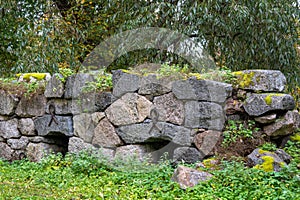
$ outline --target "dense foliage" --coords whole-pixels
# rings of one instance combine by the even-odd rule
[[[280,172],[265,172],[260,170],[247,168],[240,162],[232,162],[224,161],[221,165],[221,170],[207,170],[215,176],[209,182],[204,182],[191,189],[184,190],[180,189],[178,184],[170,180],[174,169],[169,163],[165,161],[158,165],[153,166],[145,163],[125,162],[112,165],[107,162],[85,154],[81,154],[77,156],[73,155],[68,155],[64,158],[60,155],[56,156],[52,155],[44,159],[39,163],[33,163],[25,160],[12,162],[11,164],[0,160],[0,196],[5,199],[200,199],[198,200],[217,199],[299,199],[300,192],[299,187],[300,181],[299,172],[294,161]],[[299,155],[299,151],[297,153],[292,155]]]
[[[67,0],[15,1],[0,1],[1,20],[0,24],[1,58],[0,67],[2,74],[31,71],[47,71],[52,72],[57,71],[59,67],[79,68],[80,64],[93,49],[102,41],[116,34],[124,31],[142,27],[162,27],[177,31],[200,42],[209,53],[220,66],[227,66],[234,70],[255,68],[270,69],[279,69],[299,84],[299,58],[296,51],[299,38],[297,31],[299,27],[299,6],[296,0],[280,1],[259,1],[231,0],[227,1],[221,0],[190,1],[180,0],[139,1],[95,0]],[[159,62],[186,63],[184,59],[168,52],[150,48],[145,50],[138,50],[126,54],[113,63],[113,67],[133,66],[139,63],[150,62]]]

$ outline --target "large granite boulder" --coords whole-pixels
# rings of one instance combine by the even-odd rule
[[[191,130],[181,126],[177,126],[173,124],[163,122],[153,123],[151,120],[146,122],[137,124],[133,124],[124,126],[117,127],[117,134],[121,137],[124,142],[128,144],[141,143],[149,142],[166,141],[172,141],[173,143],[185,146],[191,146]]]
[[[140,86],[141,77],[135,74],[132,74],[126,73],[121,70],[117,70],[113,72],[113,95],[116,97],[120,97],[125,94],[128,93],[138,91],[138,90]]]
[[[16,119],[11,119],[13,120],[5,121],[1,121],[0,124],[0,137],[7,139],[13,138],[17,138],[21,137],[21,135],[18,129],[18,120]]]
[[[93,75],[89,74],[82,73],[80,74],[75,74],[68,77],[66,83],[65,89],[64,98],[69,99],[77,98],[81,96],[83,93],[83,89],[86,85],[88,82],[92,82],[95,81],[95,77]]]
[[[36,118],[34,121],[35,127],[39,136],[56,135],[62,135],[69,136],[73,136],[73,124],[72,117],[68,116],[54,116],[54,120],[51,115],[44,115],[44,116]]]
[[[243,106],[246,112],[251,116],[259,116],[271,111],[282,111],[293,110],[295,107],[295,103],[294,99],[291,95],[287,94],[273,93],[268,93],[258,94],[252,93],[248,95],[246,101]]]
[[[161,96],[155,97],[153,101],[153,106],[156,110],[151,110],[151,112],[157,112],[157,120],[160,121],[168,122],[179,125],[182,125],[184,120],[184,107],[183,102],[179,100],[175,97],[173,93],[169,93]],[[152,117],[150,113],[150,117],[153,118],[153,115]]]
[[[194,77],[192,77],[187,80],[183,80],[175,81],[172,86],[172,91],[178,99],[183,100],[195,100],[208,101],[220,103],[224,103],[229,96],[231,95],[232,91],[232,86],[229,84],[214,81],[208,80],[198,80]]]
[[[200,183],[200,182],[207,181],[213,177],[210,173],[202,171],[183,166],[178,166],[176,170],[174,172],[172,176],[171,180],[178,183],[180,187],[180,188],[185,189],[193,187]]]
[[[269,136],[273,137],[280,136],[284,136],[289,135],[295,132],[297,129],[300,122],[300,114],[296,111],[288,111],[284,116],[283,118],[277,120],[273,123],[264,127],[263,129],[265,134],[266,133]]]
[[[61,79],[64,77],[60,74],[54,74],[47,83],[46,86],[45,91],[44,93],[45,97],[50,98],[59,98],[63,96],[64,92],[64,84]]]
[[[37,94],[31,97],[22,97],[16,109],[15,113],[20,117],[32,117],[41,116],[45,114],[45,110],[47,101],[46,96]]]
[[[149,101],[144,97],[135,93],[127,93],[108,107],[105,112],[107,117],[108,118],[110,122],[117,126],[132,124],[141,122],[145,120],[147,116],[149,116],[152,103]]]
[[[200,128],[212,130],[216,130],[220,131],[223,129],[225,121],[225,115],[222,106],[219,105],[215,103],[208,102],[188,101],[185,105],[185,120],[184,125],[189,128]]]
[[[8,93],[3,90],[0,90],[0,115],[12,115],[14,113],[15,109],[16,108],[19,101],[18,98],[17,98],[12,95]]]
[[[107,147],[114,147],[122,145],[123,143],[117,134],[116,134],[114,126],[109,122],[107,118],[105,118],[101,120],[94,130],[94,136],[92,142],[92,143],[94,146]]]
[[[233,72],[233,74],[237,77],[237,81],[239,88],[256,91],[271,92],[280,92],[284,91],[285,86],[286,82],[286,79],[282,72],[275,70],[245,70],[243,71]]]

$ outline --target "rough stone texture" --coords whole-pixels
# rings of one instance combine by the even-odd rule
[[[223,129],[225,121],[225,117],[223,109],[220,105],[213,103],[207,102],[188,101],[185,105],[185,120],[184,124],[186,127],[193,128],[201,128],[213,130],[217,130],[221,131]]]
[[[274,159],[273,163],[272,161],[273,171],[276,171],[277,172],[281,170],[284,165],[285,167],[286,163],[285,161],[290,162],[291,157],[286,153],[282,150],[275,152],[273,152],[263,151],[258,148],[257,147],[252,153],[247,156],[247,161],[249,166],[253,167],[254,166],[261,165],[264,161],[264,156],[268,156],[273,158]]]
[[[265,133],[269,136],[273,137],[278,136],[284,136],[292,134],[296,129],[296,124],[299,123],[298,118],[299,114],[298,112],[288,111],[283,118],[269,125],[266,126],[265,125],[263,129]]]
[[[84,142],[84,140],[80,138],[76,137],[72,137],[69,139],[68,148],[68,152],[71,153],[78,153],[84,150],[87,151],[91,150],[95,150],[98,148],[95,148],[92,144]]]
[[[5,141],[4,138],[0,137],[0,142],[4,142]]]
[[[9,161],[12,159],[12,155],[13,151],[12,150],[7,144],[0,142],[0,151],[1,149],[0,154],[0,158],[2,158]]]
[[[72,136],[73,134],[73,126],[72,117],[68,116],[55,116],[56,119],[58,123],[57,125],[54,120],[53,120],[51,125],[49,126],[50,120],[51,122],[52,116],[50,115],[44,115],[44,116],[36,118],[34,121],[35,127],[39,136],[54,135],[59,135]]]
[[[111,123],[106,119],[108,118],[103,118],[97,126],[94,131],[94,136],[92,142],[92,144],[96,146],[107,147],[114,147],[119,146],[123,144],[118,135],[116,134],[115,129]]]
[[[295,103],[294,99],[291,95],[287,94],[278,94],[274,93],[260,94],[255,94],[253,93],[248,95],[245,103],[243,107],[244,107],[245,111],[251,116],[259,116],[268,112],[273,111],[282,111],[293,110],[295,107]]]
[[[41,116],[45,114],[46,103],[47,101],[44,95],[35,95],[32,97],[22,97],[16,109],[15,113],[20,117],[30,117]]]
[[[146,98],[135,93],[128,93],[126,94],[116,101],[106,109],[105,113],[110,122],[117,126],[125,125],[137,123],[144,121],[146,117],[150,114],[150,110],[152,105],[152,103],[146,99]]]
[[[138,160],[142,161],[146,159],[150,158],[150,153],[154,150],[149,147],[150,146],[144,145],[125,145],[127,146],[122,146],[117,148],[115,154],[115,158],[123,160],[139,159]]]
[[[60,79],[64,77],[60,74],[54,74],[47,83],[46,86],[45,91],[44,93],[45,97],[50,98],[59,98],[63,96],[64,92],[64,84]]]
[[[158,114],[158,121],[170,122],[174,124],[181,125],[183,124],[184,118],[184,107],[183,102],[177,99],[176,98],[173,93],[169,93],[161,96],[155,97],[153,102],[155,110],[156,113],[152,113],[154,114]],[[151,115],[152,110],[150,113],[150,117],[153,118]]]
[[[113,95],[116,97],[120,97],[125,94],[130,92],[134,92],[138,90],[140,86],[140,84],[141,78],[138,76],[134,74],[131,74],[125,73],[121,70],[117,70],[113,72]]]
[[[48,101],[46,108],[46,113],[50,114],[49,113],[49,105],[53,105],[55,108],[55,114],[60,115],[65,115],[74,113],[72,111],[72,100],[60,99],[50,99],[52,100]]]
[[[63,151],[62,147],[58,147],[57,145],[48,144],[44,143],[29,143],[26,149],[27,158],[31,161],[33,162],[37,162],[39,161],[46,155],[53,152],[54,153],[63,152]]]
[[[18,130],[18,120],[16,119],[11,119],[13,120],[5,121],[1,121],[0,124],[0,136],[6,139],[15,138],[19,138],[21,135]]]
[[[139,90],[138,91],[139,94],[144,95],[151,95],[156,96],[164,94],[170,92],[171,90],[172,85],[171,82],[166,79],[163,78],[159,79],[158,80],[157,75],[153,74],[151,74],[145,77],[142,77],[141,81],[141,85]]]
[[[4,116],[0,115],[0,121],[5,121],[9,120],[9,116]]]
[[[269,114],[271,115],[267,115],[259,117],[255,117],[254,119],[255,121],[260,123],[263,124],[268,124],[274,122],[276,120],[277,116],[276,114]]]
[[[87,82],[91,82],[95,80],[95,79],[92,75],[83,73],[81,74],[74,74],[67,78],[65,89],[64,98],[68,99],[77,98],[81,96],[83,87],[85,86]]]
[[[171,179],[173,181],[179,183],[179,186],[183,189],[185,189],[193,187],[201,182],[206,181],[212,178],[213,175],[207,172],[201,171],[183,166],[178,166],[176,170],[174,172]]]
[[[15,109],[17,105],[19,100],[15,97],[13,95],[9,94],[2,90],[0,90],[0,115],[11,115],[13,114]]]
[[[173,82],[172,91],[178,99],[183,100],[193,100],[210,101],[220,103],[224,103],[227,98],[231,95],[232,91],[232,86],[229,84],[214,81],[206,80],[197,80],[197,79],[193,77],[194,78],[190,78],[187,80],[181,80]]]
[[[16,150],[20,150],[25,149],[28,143],[29,143],[29,139],[26,137],[23,136],[19,139],[9,139],[8,138],[7,143],[10,147],[11,148]]]
[[[56,144],[62,146],[66,146],[66,145],[68,142],[68,138],[62,138],[61,136],[55,137],[46,137],[40,136],[36,136],[34,137],[28,137],[29,141],[30,142],[35,143],[39,143]]]
[[[204,158],[202,154],[196,148],[190,147],[179,147],[175,149],[173,155],[173,162],[178,163],[183,161],[185,163],[194,163],[200,161]]]
[[[101,111],[102,112],[116,100],[117,100],[117,98],[113,96],[111,92],[100,92],[102,93],[97,93],[95,99],[95,104],[98,109],[98,111]]]
[[[184,145],[189,146],[191,143],[191,130],[183,127],[174,125],[169,123],[161,122],[159,122],[155,124],[153,122],[149,121],[150,122],[146,122],[139,124],[135,124],[124,126],[117,128],[117,134],[121,137],[124,142],[128,144],[137,143],[151,142],[162,141],[171,141],[176,144]]]
[[[237,83],[238,83],[240,88],[245,89],[256,91],[273,92],[281,92],[285,89],[286,79],[282,72],[275,70],[243,70],[245,71],[235,72],[234,71],[234,75],[236,75],[238,79]]]
[[[84,114],[77,115],[73,117],[74,129],[74,135],[79,137],[85,141],[86,142],[91,143],[94,135],[94,130],[96,126],[92,119],[92,115],[91,114],[83,113]]]
[[[205,157],[214,155],[216,151],[216,145],[221,138],[222,134],[222,132],[218,131],[209,130],[198,134],[194,137],[194,141],[195,145],[197,148],[203,155]]]
[[[232,98],[230,98],[226,101],[225,106],[225,113],[228,115],[232,115],[238,113],[243,113],[244,111],[242,102],[238,101],[240,100],[235,100]]]
[[[32,119],[33,118],[21,118],[19,121],[19,125],[18,127],[22,135],[31,136],[32,136],[36,135],[34,123]]]

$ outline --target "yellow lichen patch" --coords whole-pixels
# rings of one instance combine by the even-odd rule
[[[15,76],[19,77],[23,77],[23,80],[25,80],[29,81],[31,76],[33,78],[34,78],[38,80],[42,80],[45,79],[45,78],[47,74],[48,73],[24,73],[22,74],[18,74]]]
[[[270,94],[265,97],[265,101],[267,105],[271,105],[272,103],[272,97],[275,96],[282,96],[285,94],[273,93],[271,94]]]
[[[300,133],[297,133],[293,135],[290,137],[291,140],[300,142]]]
[[[262,164],[255,165],[254,167],[255,169],[259,169],[263,170],[267,172],[272,172],[274,169],[273,162],[274,164],[274,158],[270,156],[262,156],[263,162]]]
[[[258,152],[259,154],[270,153],[268,154],[273,154],[273,152],[268,151],[261,149],[259,149]]]
[[[243,71],[239,71],[231,73],[238,78],[237,82],[238,84],[241,88],[245,88],[249,87],[249,86],[254,84],[253,82],[253,78],[255,74],[255,72],[251,71],[253,72],[247,73]]]
[[[196,77],[197,80],[203,79],[201,75],[202,74],[196,73],[190,73],[189,72],[188,77]]]

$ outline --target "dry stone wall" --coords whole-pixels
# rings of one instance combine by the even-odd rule
[[[81,90],[87,82],[96,80],[91,74],[76,74],[67,78],[66,83],[62,83],[61,75],[55,74],[48,80],[44,94],[36,94],[29,98],[28,97],[16,98],[11,92],[0,90],[0,157],[7,160],[21,159],[27,157],[33,161],[38,161],[48,152],[77,153],[83,150],[99,151],[111,159],[131,155],[135,155],[142,159],[146,156],[156,160],[166,152],[168,152],[169,158],[175,161],[184,160],[191,163],[201,160],[205,157],[213,155],[216,149],[215,145],[221,140],[225,122],[229,119],[239,119],[245,115],[256,120],[263,128],[265,134],[271,137],[282,137],[292,134],[300,125],[300,114],[294,110],[295,104],[293,97],[288,94],[282,94],[286,81],[281,71],[259,70],[251,70],[235,72],[239,86],[236,90],[230,84],[206,80],[198,80],[193,77],[186,80],[174,80],[166,78],[159,78],[155,75],[142,76],[128,73],[118,70],[113,73],[113,92],[85,93]]]

